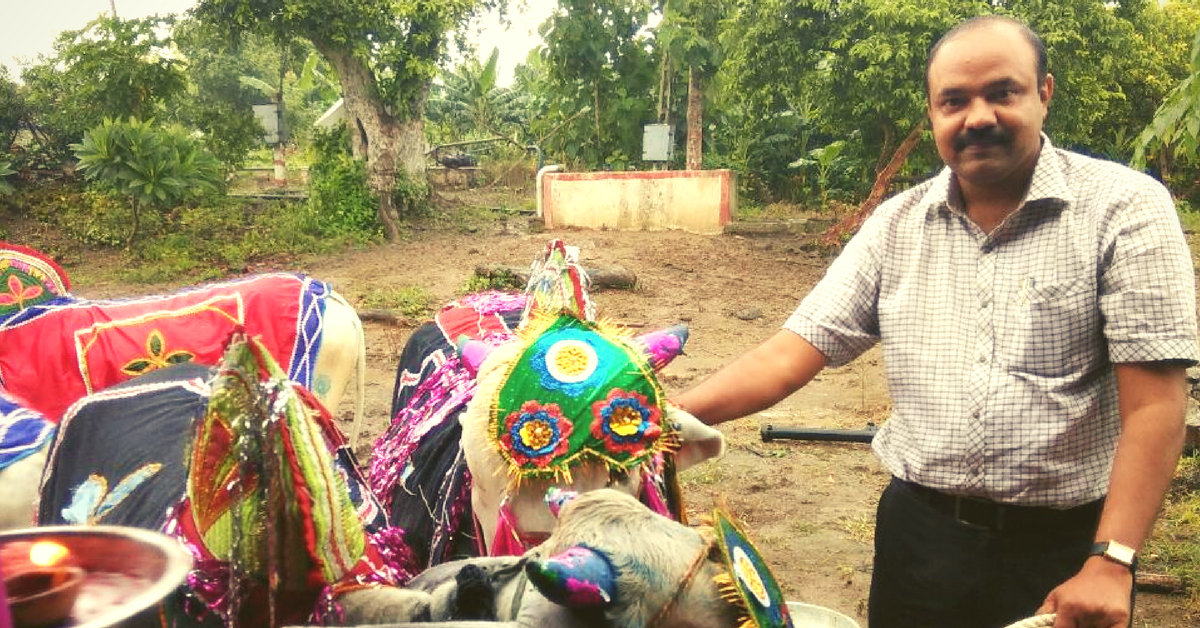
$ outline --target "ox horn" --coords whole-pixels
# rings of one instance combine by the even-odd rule
[[[525,566],[526,574],[532,584],[548,599],[560,605],[575,609],[594,609],[607,607],[614,600],[617,583],[616,572],[607,556],[600,551],[581,545],[575,545],[550,558],[529,560]]]
[[[687,326],[681,323],[664,329],[644,334],[635,339],[643,348],[645,352],[650,359],[655,370],[660,370],[683,352],[683,347],[687,340],[689,334]]]
[[[470,338],[466,336],[460,336],[456,345],[456,350],[461,362],[470,372],[472,376],[477,375],[482,364],[495,348],[493,345],[479,340]]]
[[[562,508],[568,503],[573,500],[578,496],[578,492],[571,490],[564,490],[552,485],[547,490],[544,500],[553,515],[557,518]]]

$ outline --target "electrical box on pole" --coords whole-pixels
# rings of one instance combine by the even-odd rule
[[[282,121],[282,106],[277,103],[253,105],[253,111],[256,118],[265,130],[263,140],[268,145],[274,146],[283,143],[285,136]]]
[[[671,161],[673,157],[674,142],[674,125],[660,123],[644,125],[642,161],[660,161],[664,162]]]

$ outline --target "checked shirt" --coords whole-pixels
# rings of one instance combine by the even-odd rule
[[[988,235],[964,215],[950,169],[880,205],[785,324],[820,350],[832,366],[844,365],[881,340],[893,412],[874,439],[873,449],[894,476],[946,492],[1032,506],[1072,507],[1104,496],[1120,424],[1113,363],[1171,360],[1195,361],[1198,357],[1194,269],[1168,190],[1149,177],[1125,167],[1055,148],[1045,136],[1030,189],[1022,206]]]

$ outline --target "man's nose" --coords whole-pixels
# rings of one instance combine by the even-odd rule
[[[994,105],[983,98],[972,99],[967,111],[966,124],[967,128],[984,128],[997,125]]]

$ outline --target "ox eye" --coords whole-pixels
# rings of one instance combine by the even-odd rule
[[[557,380],[566,383],[577,383],[587,380],[596,370],[599,363],[599,359],[594,348],[588,343],[574,339],[566,339],[554,343],[546,352],[545,360],[547,372]]]

